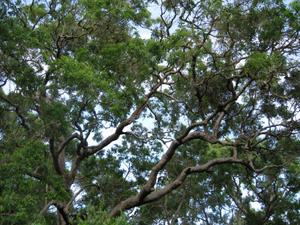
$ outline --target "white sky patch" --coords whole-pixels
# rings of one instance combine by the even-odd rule
[[[153,3],[151,3],[148,8],[150,13],[151,13],[151,18],[154,19],[158,19],[156,18],[160,17],[160,8],[157,4]],[[137,31],[139,34],[141,38],[146,40],[151,38],[152,31],[150,30],[152,29],[149,29],[141,27],[137,27]]]
[[[168,65],[168,63],[165,59],[164,61],[158,64],[158,66],[163,67],[169,66]]]
[[[13,81],[9,80],[7,80],[7,82],[2,88],[3,92],[4,90],[5,95],[9,95],[8,94],[16,89],[16,85]]]
[[[242,198],[246,198],[247,196],[255,194],[253,192],[246,189],[244,184],[241,184],[241,186],[240,190],[242,194]],[[257,201],[251,201],[250,203],[250,207],[257,211],[259,211],[262,207],[261,203],[260,203]]]
[[[250,207],[257,211],[259,211],[262,207],[262,206],[259,202],[255,201],[251,201],[250,203]]]
[[[246,59],[241,59],[243,60],[239,60],[241,61],[237,63],[235,67],[237,68],[235,69],[239,69],[243,68],[246,62]]]
[[[146,40],[151,38],[151,32],[152,34],[151,30],[144,28],[141,27],[137,28],[137,30],[141,38]]]
[[[158,4],[152,3],[151,3],[148,8],[151,13],[151,17],[152,19],[156,19],[156,18],[160,17],[160,8]]]

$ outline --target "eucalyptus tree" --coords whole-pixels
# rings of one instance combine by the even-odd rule
[[[272,1],[170,0],[166,1],[118,0],[67,0],[5,1],[1,2],[0,39],[0,97],[1,195],[0,206],[1,224],[69,224],[122,224],[127,220],[137,224],[250,224],[254,221],[259,224],[296,224],[300,222],[299,213],[300,168],[299,164],[300,98],[299,55],[300,1]],[[151,32],[151,39],[142,39],[137,31],[142,28]],[[149,4],[161,13],[157,19],[150,16]],[[122,213],[126,213],[121,219],[113,220]]]

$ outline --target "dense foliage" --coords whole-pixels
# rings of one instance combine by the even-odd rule
[[[0,5],[0,225],[27,224],[50,224],[67,225],[105,224],[109,225],[132,224],[267,224],[271,225],[300,224],[300,76],[299,59],[300,1],[248,0],[233,1],[211,0],[148,0],[1,0]],[[141,38],[140,32],[151,32],[151,38]]]

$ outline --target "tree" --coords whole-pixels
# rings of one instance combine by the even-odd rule
[[[289,3],[282,1],[199,1],[85,0],[59,0],[7,1],[1,3],[0,38],[0,112],[1,116],[0,137],[1,157],[0,206],[1,224],[80,224],[93,223],[122,224],[126,220],[135,224],[252,224],[296,224],[300,222],[299,213],[300,170],[299,159],[300,126],[299,27],[300,3],[296,0]],[[137,32],[139,26],[152,31],[151,39],[142,39]],[[160,18],[153,19],[148,9],[150,3],[160,10]],[[121,219],[112,219],[125,212]]]

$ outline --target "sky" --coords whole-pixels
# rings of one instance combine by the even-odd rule
[[[149,10],[151,14],[151,18],[154,19],[158,18],[160,15],[160,8],[157,4],[153,3],[152,2],[149,6]],[[142,39],[150,39],[151,37],[151,31],[149,29],[141,28],[143,27],[138,27],[137,30],[139,34]]]

